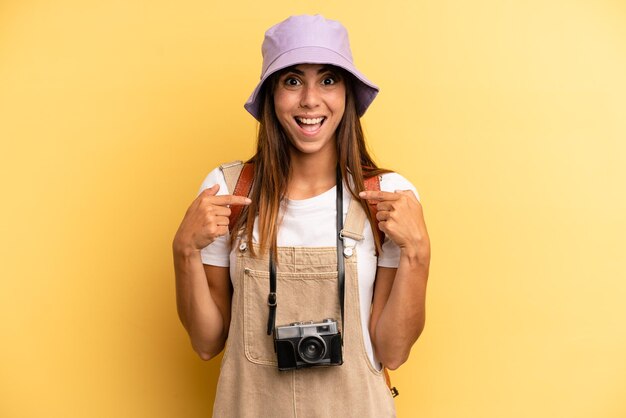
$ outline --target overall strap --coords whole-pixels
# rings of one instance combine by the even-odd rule
[[[349,205],[344,227],[341,232],[341,236],[355,240],[360,241],[364,239],[363,232],[364,227],[367,216],[363,209],[358,199],[352,199]],[[364,189],[368,191],[380,191],[380,176],[372,176],[364,180]],[[377,209],[376,204],[368,204],[368,207],[374,218],[376,217]],[[377,228],[381,244],[384,242],[384,233]]]
[[[253,180],[254,171],[252,163],[244,163],[240,160],[221,165],[220,168],[224,176],[229,193],[236,196],[249,196]],[[232,228],[240,217],[243,206],[239,205],[231,206],[231,214],[229,218],[229,231],[232,232]]]
[[[243,163],[240,159],[232,162],[220,165],[220,169],[223,173],[228,190],[228,193],[232,194],[233,190],[234,190],[241,173],[243,167]]]

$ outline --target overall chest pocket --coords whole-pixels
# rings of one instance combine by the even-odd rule
[[[309,321],[320,321],[326,318],[332,318],[341,323],[337,279],[337,272],[309,273],[288,273],[278,272],[277,277],[277,293],[276,326],[286,325],[294,322]],[[267,325],[269,310],[267,302],[269,290],[269,272],[246,269],[243,286],[244,292],[244,346],[247,359],[253,363],[269,365],[277,365],[276,355],[274,350],[273,335],[267,335]]]

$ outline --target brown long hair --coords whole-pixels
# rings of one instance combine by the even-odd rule
[[[294,67],[290,67],[276,73],[265,82],[261,90],[261,118],[258,130],[256,154],[246,162],[254,164],[254,180],[250,194],[252,203],[244,208],[236,224],[232,226],[231,245],[235,242],[237,235],[236,231],[240,231],[248,242],[252,242],[253,228],[256,214],[258,214],[259,243],[262,254],[269,249],[275,253],[279,210],[287,189],[290,170],[290,142],[275,114],[273,94],[277,81],[283,73]],[[358,193],[364,190],[364,178],[389,172],[389,170],[379,168],[368,153],[362,128],[356,109],[354,86],[357,81],[352,74],[338,67],[331,67],[344,80],[346,87],[346,98],[344,115],[336,130],[337,159],[344,180],[351,174],[354,183],[346,182],[353,198],[358,200],[366,213],[372,228],[377,253],[380,253],[382,246],[377,230],[377,221],[370,212],[367,202],[358,197]]]

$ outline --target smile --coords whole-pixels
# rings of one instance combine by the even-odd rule
[[[326,117],[307,118],[301,117],[294,117],[295,120],[302,130],[306,132],[313,133],[317,132],[321,127],[326,119]]]

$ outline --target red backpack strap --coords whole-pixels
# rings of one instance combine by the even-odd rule
[[[244,196],[248,197],[252,187],[254,172],[254,166],[250,163],[245,163],[242,169],[232,194],[236,196]],[[229,232],[232,232],[232,228],[236,223],[241,215],[243,209],[243,205],[234,205],[230,207],[231,211],[231,214],[229,218]]]
[[[366,191],[381,191],[380,184],[380,176],[376,175],[371,177],[364,179],[364,187]],[[376,219],[377,209],[377,204],[368,202],[368,206],[372,215],[374,219]],[[384,241],[385,236],[384,232],[380,230],[377,225],[377,230],[380,238],[381,246]]]

